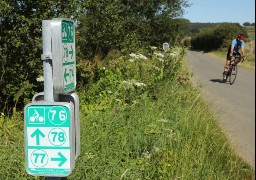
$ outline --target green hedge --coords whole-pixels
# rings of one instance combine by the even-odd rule
[[[236,23],[227,23],[225,24],[221,24],[216,26],[212,28],[203,29],[202,31],[193,37],[192,36],[191,43],[192,49],[206,51],[206,52],[214,50],[221,48],[228,48],[232,40],[237,37],[237,34],[242,33],[248,36],[244,28],[238,24]]]

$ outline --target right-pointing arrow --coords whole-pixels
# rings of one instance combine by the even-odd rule
[[[58,165],[60,168],[67,160],[65,156],[62,156],[64,155],[60,152],[58,153],[59,157],[55,158],[51,158],[51,161],[60,161],[60,163]]]

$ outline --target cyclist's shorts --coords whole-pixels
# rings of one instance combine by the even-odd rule
[[[231,60],[232,56],[231,57],[229,51],[227,54],[227,60]],[[234,56],[238,55],[240,56],[242,55],[238,52],[239,53],[233,53],[233,57]]]

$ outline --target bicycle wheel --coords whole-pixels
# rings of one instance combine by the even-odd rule
[[[235,82],[237,74],[237,66],[235,65],[231,67],[233,68],[232,69],[229,75],[229,82],[231,86],[234,82]]]

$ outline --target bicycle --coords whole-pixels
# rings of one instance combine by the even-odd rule
[[[223,77],[223,82],[226,82],[228,80],[231,86],[235,81],[237,76],[238,68],[237,63],[234,62],[241,62],[239,61],[243,62],[244,61],[244,57],[243,57],[240,55],[235,55],[237,56],[233,56],[232,55],[233,59],[232,58],[226,75],[227,76],[226,78],[224,77],[225,75]]]

